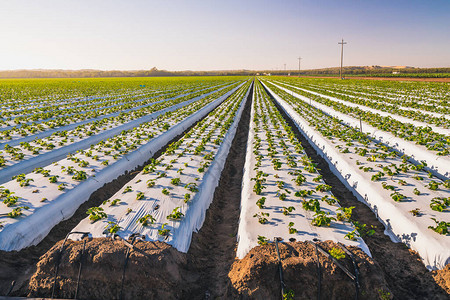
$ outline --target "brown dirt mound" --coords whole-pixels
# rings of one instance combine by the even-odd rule
[[[432,272],[433,276],[433,277],[438,285],[450,295],[450,264],[447,264],[444,269],[435,271]]]
[[[274,242],[268,245],[255,247],[241,260],[236,260],[229,274],[232,287],[230,297],[236,298],[267,299],[276,299],[281,297],[281,286],[279,276],[277,255]],[[290,242],[288,243],[279,243],[280,256],[282,261],[283,274],[286,289],[294,292],[294,299],[317,299],[319,282],[318,277],[317,258],[314,246],[306,242]],[[360,271],[360,299],[391,299],[392,297],[384,277],[377,264],[359,248],[351,247],[349,249],[353,252]],[[319,252],[319,259],[321,266],[321,299],[355,299],[355,286],[353,281],[329,259]],[[350,258],[347,256],[339,261],[354,275],[354,271]],[[339,246],[331,241],[317,243],[327,251],[334,247]]]
[[[123,299],[176,299],[180,298],[182,287],[191,281],[183,273],[183,268],[186,264],[186,255],[179,252],[168,244],[160,242],[144,242],[138,241],[134,245],[145,254],[131,250],[126,270],[123,292]],[[84,256],[78,299],[120,299],[122,276],[126,254],[128,247],[120,240],[113,241],[107,238],[89,239],[86,245],[86,251]],[[57,285],[55,297],[74,298],[83,242],[68,240],[62,256],[57,279]],[[37,266],[37,271],[32,277],[29,284],[29,296],[50,297],[52,292],[55,264],[62,242],[60,241],[42,257]]]

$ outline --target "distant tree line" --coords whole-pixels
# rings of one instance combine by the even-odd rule
[[[110,71],[94,70],[20,70],[0,71],[0,78],[82,78],[105,77],[160,77],[183,76],[219,76],[242,75],[254,75],[255,71],[242,70],[222,71],[174,71],[158,70],[157,68],[153,68],[149,70],[124,71],[114,70]]]
[[[0,71],[0,78],[83,78],[106,77],[160,77],[183,76],[249,76],[258,74],[287,75],[295,76],[299,75],[298,70],[277,71],[271,70],[230,70],[208,71],[173,71],[159,70],[155,67],[149,70],[123,71],[116,70],[106,71],[85,69],[87,70],[20,70]],[[450,68],[435,68],[393,67],[371,66],[348,66],[343,69],[345,76],[370,76],[379,77],[383,76],[396,77],[450,77]],[[301,70],[300,75],[305,76],[335,76],[339,74],[339,67],[318,69]]]

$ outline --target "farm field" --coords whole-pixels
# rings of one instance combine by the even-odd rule
[[[428,299],[448,299],[450,292],[450,86],[446,83],[323,79],[267,76],[247,76],[147,78],[0,80],[0,295],[92,299],[162,298],[167,299],[253,298],[258,299],[351,299]]]

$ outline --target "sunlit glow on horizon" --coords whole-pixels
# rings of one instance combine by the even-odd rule
[[[338,42],[342,38],[346,39],[344,65],[367,65],[433,67],[450,67],[450,40],[449,35],[450,1],[441,0],[433,1],[360,1],[354,0],[332,1],[298,1],[239,1],[195,0],[147,1],[89,0],[69,1],[43,0],[36,1],[16,0],[0,2],[0,38],[2,42],[0,49],[0,70],[25,69],[89,69],[112,70],[141,70],[155,68],[169,70],[230,70],[234,69],[271,70],[293,69],[298,69],[298,56],[302,56],[302,69],[307,69],[338,66],[340,57]]]

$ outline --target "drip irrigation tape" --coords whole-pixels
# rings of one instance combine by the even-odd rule
[[[351,259],[352,263],[354,267],[355,277],[355,299],[358,300],[359,296],[360,283],[359,282],[359,270],[356,260],[355,262],[355,257],[353,253],[348,249],[343,244],[339,242],[338,244],[341,248]]]
[[[280,255],[278,245],[279,238],[277,237],[275,237],[274,242],[275,240],[275,245],[278,259],[278,263],[279,273],[281,286],[282,300],[285,294],[285,285],[284,281],[283,276],[282,264]]]
[[[138,234],[135,233],[130,236],[131,242],[131,243],[128,242],[119,236],[114,234],[113,239],[119,239],[124,242],[126,246],[128,246],[127,252],[126,253],[121,282],[121,289],[119,299],[121,300],[123,299],[123,295],[125,276],[126,270],[131,251],[137,249],[133,244],[134,244],[136,240],[145,240],[145,236]]]
[[[321,298],[321,267],[319,257],[318,249],[318,245],[314,242],[308,241],[310,244],[314,246],[317,260],[316,265],[317,263],[317,270],[318,282],[318,286],[317,299],[320,300]],[[318,240],[316,239],[315,239],[313,240]]]
[[[80,258],[80,264],[77,279],[76,289],[74,299],[77,299],[78,297],[79,286],[81,275],[82,269],[82,265],[85,251],[85,247],[86,245],[87,239],[84,239],[83,242],[83,247]]]
[[[55,294],[56,284],[57,281],[56,280],[58,274],[59,268],[60,263],[65,244],[67,241],[69,236],[73,234],[82,234],[82,238],[89,236],[89,232],[79,232],[75,231],[73,232],[69,232],[66,236],[56,257],[55,262],[55,270],[53,283],[52,292],[51,298],[53,299]],[[81,272],[79,269],[79,273]],[[81,269],[81,264],[80,267]]]

